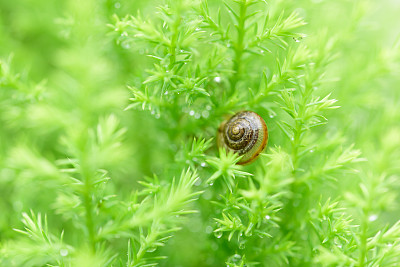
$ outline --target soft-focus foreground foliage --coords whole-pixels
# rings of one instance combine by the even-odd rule
[[[368,1],[281,0],[125,1],[64,0],[58,1],[1,0],[0,5],[0,266],[378,266],[398,266],[400,259],[399,187],[400,183],[400,78],[399,1]],[[270,134],[268,148],[256,162],[245,167],[236,165],[237,156],[218,149],[215,144],[216,128],[226,117],[240,110],[253,110],[266,119]]]

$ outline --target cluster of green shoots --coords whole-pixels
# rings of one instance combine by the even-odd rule
[[[354,85],[368,74],[371,83],[377,84],[385,76],[392,85],[398,83],[393,73],[399,70],[400,46],[383,47],[378,57],[369,59],[377,65],[348,77],[340,67],[347,60],[341,51],[352,44],[347,36],[358,33],[356,29],[364,14],[354,14],[348,27],[340,34],[333,34],[331,29],[316,30],[321,17],[312,18],[313,10],[306,7],[308,1],[270,1],[258,0],[202,1],[177,0],[169,1],[147,11],[115,15],[98,31],[95,16],[85,21],[84,17],[95,7],[93,0],[75,10],[72,18],[60,21],[68,46],[60,55],[59,71],[54,71],[48,83],[36,83],[14,72],[11,59],[0,61],[0,124],[0,177],[1,211],[9,217],[0,219],[0,265],[5,266],[351,266],[397,266],[400,261],[400,222],[392,208],[398,201],[397,189],[400,181],[400,129],[395,123],[400,114],[389,116],[390,111],[396,111],[396,100],[388,104],[388,109],[370,122],[376,125],[384,118],[381,127],[363,137],[348,135],[364,128],[358,114],[349,118],[357,88],[364,88],[370,98],[377,96],[364,84]],[[242,110],[252,110],[264,118],[269,130],[269,142],[267,148],[254,163],[246,166],[237,165],[240,157],[217,147],[215,139],[218,126],[231,115]],[[376,156],[374,144],[368,145],[374,137],[382,148],[382,154]],[[333,92],[339,86],[345,87],[343,79],[347,79],[348,92]],[[371,100],[362,98],[357,108],[361,110]],[[399,94],[387,89],[392,99],[399,100]],[[307,11],[310,15],[309,26],[304,15]],[[389,130],[381,137],[383,126]],[[360,125],[351,125],[357,118]]]

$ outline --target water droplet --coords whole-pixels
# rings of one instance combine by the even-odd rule
[[[213,230],[213,227],[209,225],[205,228],[206,235],[207,234],[211,234]]]
[[[242,259],[241,255],[237,254],[235,254],[231,256],[228,260],[229,263],[237,265],[240,264],[240,263]]]
[[[189,113],[190,116],[193,116],[195,113],[194,109],[193,111],[192,109]]]
[[[60,251],[60,255],[64,257],[68,255],[68,250],[66,249],[61,249]]]
[[[337,245],[338,248],[342,248],[342,245]]]
[[[275,116],[275,115],[271,113],[269,116],[270,118],[274,118]]]
[[[214,182],[210,182],[212,183],[209,183],[209,186],[213,186]]]
[[[181,53],[185,52],[183,51],[185,50],[180,50]]]
[[[196,186],[200,186],[202,181],[201,179],[197,179],[194,184]]]
[[[168,95],[169,93],[170,92],[166,91],[165,90],[164,95]]]
[[[208,111],[204,111],[203,110],[202,115],[204,118],[208,118],[209,116],[209,112]]]
[[[151,247],[147,249],[147,252],[151,252],[150,253],[155,251],[156,249],[156,247]]]
[[[206,108],[206,110],[211,110],[213,108],[209,105],[207,105]]]
[[[196,31],[200,31],[200,28],[196,28]]]
[[[196,113],[195,115],[195,119],[199,119],[201,117],[200,113]]]
[[[271,219],[272,218],[268,215],[266,215],[265,218],[267,220]]]
[[[260,50],[260,53],[263,54],[266,52],[264,50]]]
[[[129,42],[125,41],[123,42],[122,42],[121,46],[125,49],[129,49],[130,47],[130,46]]]
[[[218,77],[218,76],[214,78],[214,81],[218,83],[221,82],[221,77]]]
[[[387,244],[387,247],[392,247],[393,245],[394,244],[391,243]]]
[[[294,141],[294,137],[289,138],[292,140],[290,141]]]
[[[193,157],[192,159],[195,163],[196,161],[197,163],[198,159],[197,157]]]
[[[313,153],[315,151],[312,149],[311,148],[310,153]]]
[[[155,118],[158,119],[160,118],[160,114],[158,112],[156,115],[155,113]]]
[[[204,162],[203,161],[200,165],[202,166],[200,167],[206,167],[206,163]]]
[[[253,233],[251,231],[246,233],[245,232],[245,236],[249,237],[253,235]]]
[[[223,234],[222,231],[216,231],[215,230],[214,235],[216,238],[221,238]]]
[[[378,216],[375,214],[369,216],[369,221],[371,221],[372,222],[377,220]]]
[[[151,114],[154,115],[155,113],[154,109],[153,111],[152,109]]]
[[[115,8],[118,9],[121,7],[121,4],[118,2],[117,1],[114,5]]]
[[[166,70],[166,73],[169,73],[169,70]]]
[[[227,45],[228,48],[232,46],[231,45],[229,42]]]
[[[239,244],[239,249],[245,249],[245,245],[246,247],[245,242],[246,241],[241,241]]]

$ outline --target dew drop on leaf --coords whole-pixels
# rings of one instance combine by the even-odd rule
[[[222,231],[216,231],[215,230],[214,235],[216,238],[221,238],[223,234]]]
[[[200,186],[202,181],[199,177],[199,180],[198,178],[194,184],[196,186]]]
[[[147,252],[151,252],[150,253],[155,251],[156,249],[156,247],[151,247],[147,249]]]
[[[369,216],[369,221],[371,221],[372,222],[377,220],[378,216],[375,214]]]
[[[228,261],[233,264],[237,265],[238,263],[239,265],[242,259],[241,255],[237,254],[234,254],[234,255],[230,257]]]
[[[61,249],[60,251],[60,255],[64,257],[68,255],[68,250],[66,249]]]
[[[127,42],[122,42],[121,46],[125,49],[129,49],[130,48],[130,44]]]

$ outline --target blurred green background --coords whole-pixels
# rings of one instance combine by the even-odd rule
[[[151,65],[141,49],[136,49],[135,43],[117,43],[108,24],[114,23],[112,16],[116,14],[121,17],[139,12],[145,16],[151,17],[160,1],[128,1],[60,0],[56,1],[26,0],[0,0],[0,222],[0,243],[13,239],[18,235],[12,228],[21,228],[21,213],[32,210],[47,214],[51,230],[70,232],[75,228],[54,212],[54,201],[58,194],[51,186],[51,180],[60,174],[51,163],[65,156],[65,148],[60,140],[64,136],[79,134],[81,130],[95,127],[100,118],[114,113],[128,131],[120,157],[110,161],[109,168],[113,190],[127,198],[143,177],[162,172],[175,159],[170,146],[180,146],[179,142],[171,145],[169,136],[163,130],[166,126],[164,121],[155,119],[151,113],[132,110],[123,111],[129,104],[130,93],[126,86],[142,81],[146,75],[144,69]],[[336,58],[328,67],[324,88],[332,90],[340,109],[329,112],[326,138],[339,135],[347,145],[354,143],[367,161],[360,171],[377,176],[383,173],[400,181],[400,18],[400,1],[392,0],[359,1],[347,0],[330,1],[318,0],[287,1],[287,5],[298,11],[308,24],[302,30],[310,37],[322,32],[336,40],[335,48]],[[198,256],[200,251],[216,250],[217,244],[211,241],[208,234],[195,225],[200,219],[193,218],[163,252],[171,257],[166,266],[201,266],[207,255]],[[379,219],[382,223],[398,221],[400,212],[398,196],[393,196],[393,210],[385,211]],[[219,122],[207,126],[197,136],[212,137]],[[340,181],[336,195],[340,196],[344,189],[354,185],[354,181]],[[65,240],[71,243],[76,242],[74,235],[66,235]],[[221,1],[210,1],[210,6],[222,6]],[[270,133],[274,143],[274,128]],[[208,265],[218,264],[209,259]]]

